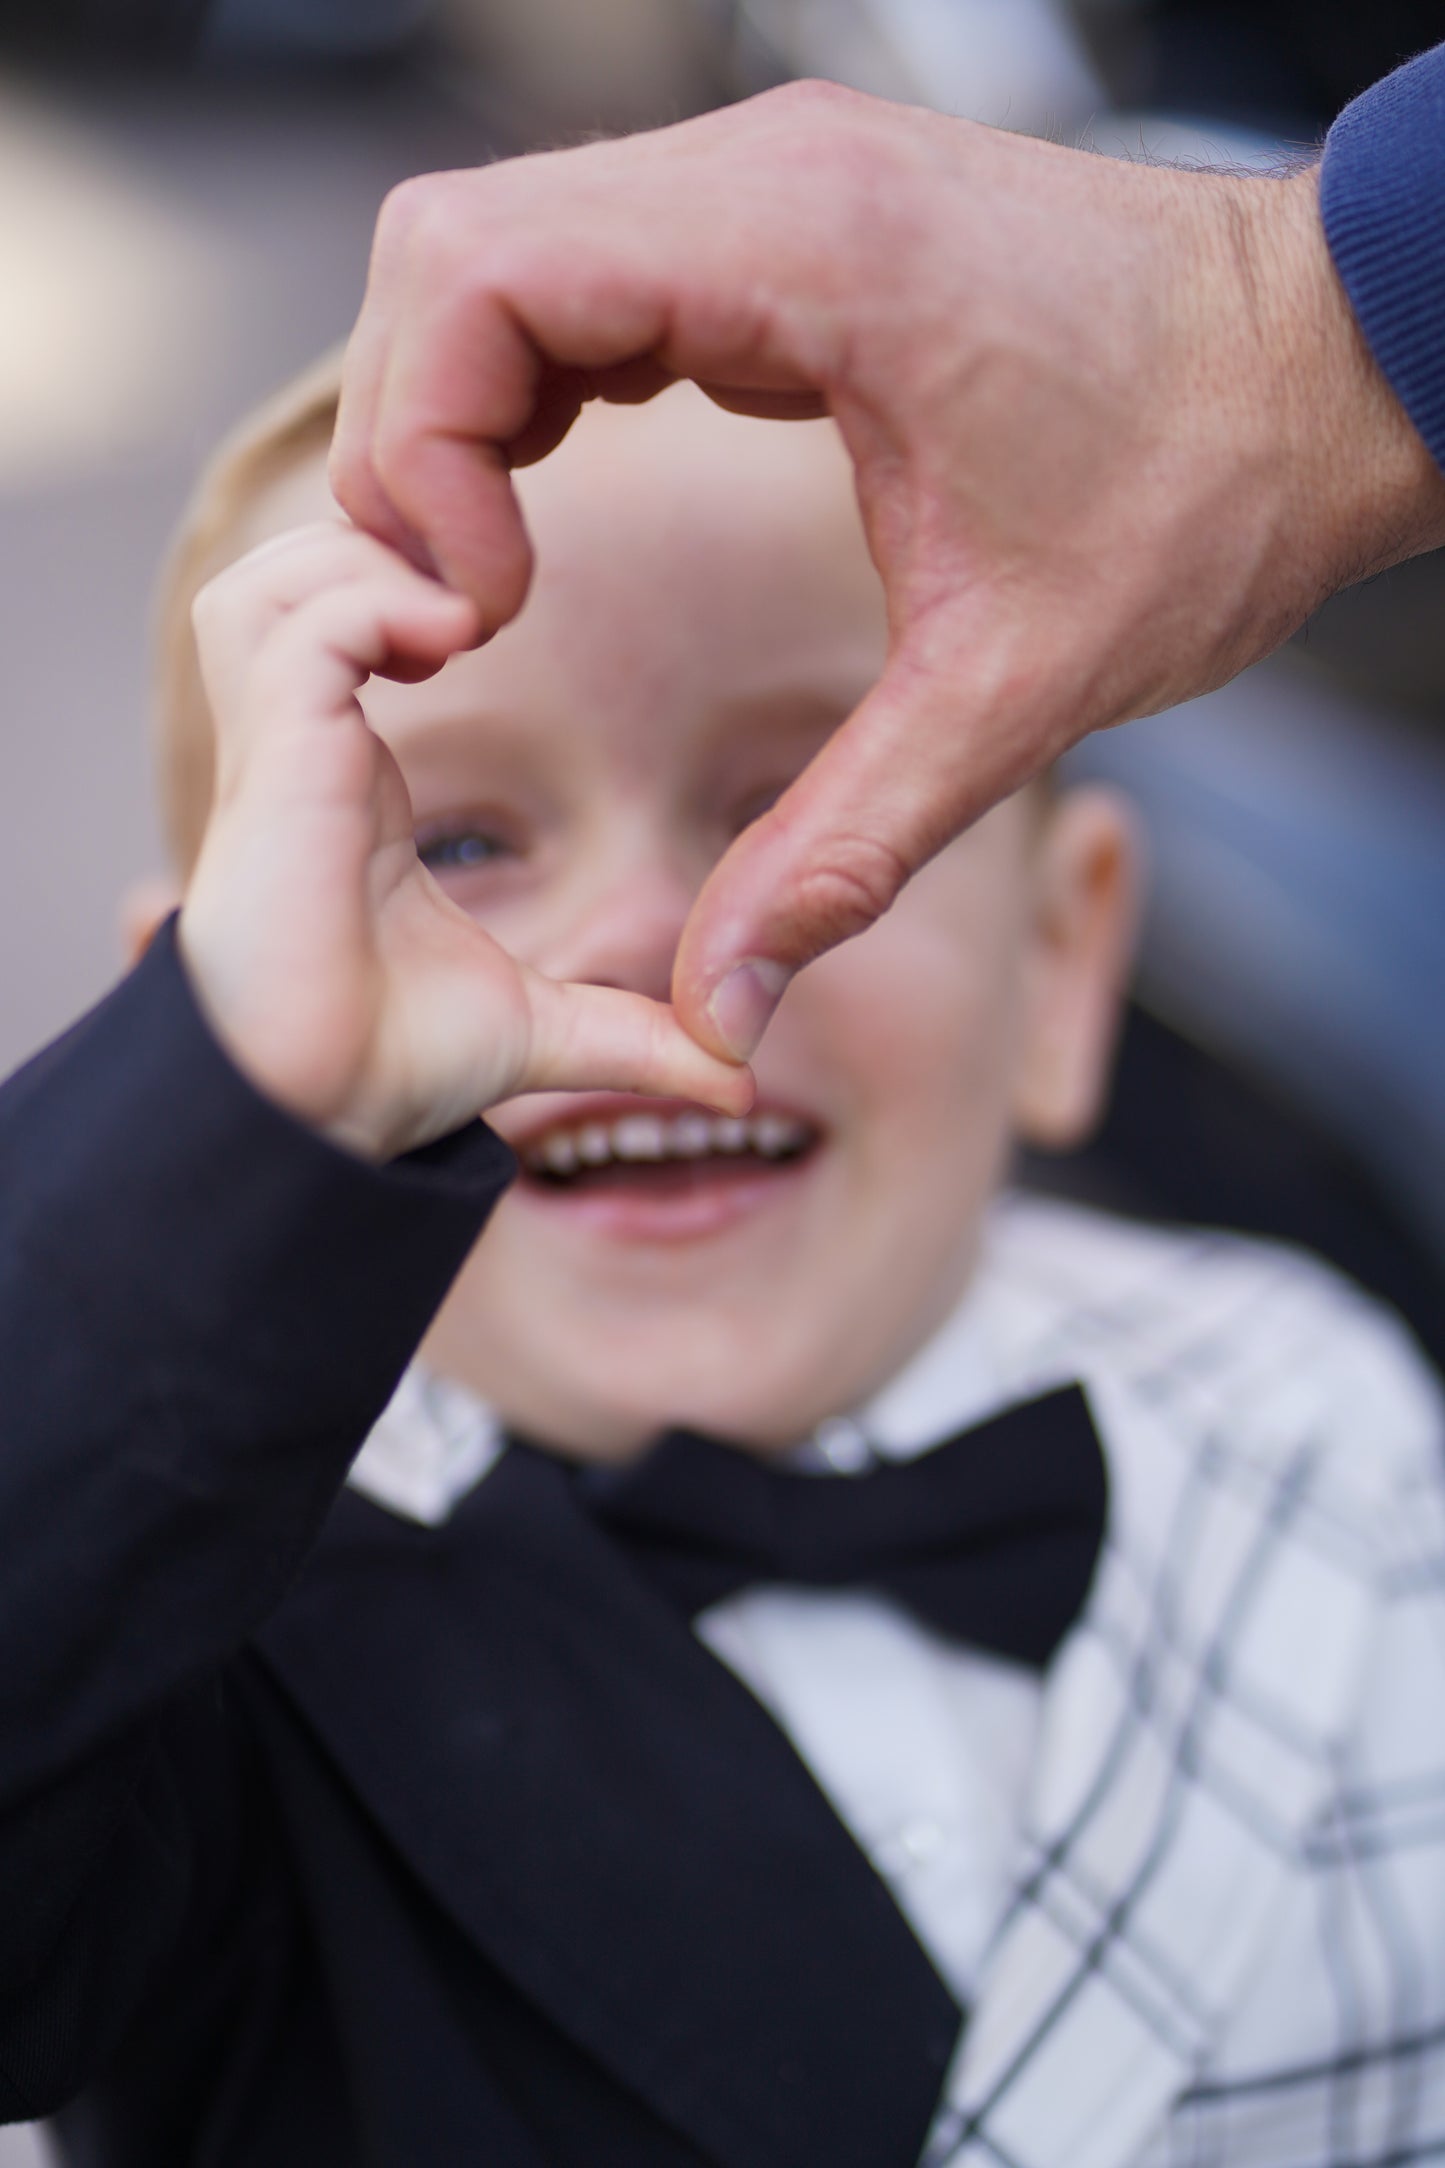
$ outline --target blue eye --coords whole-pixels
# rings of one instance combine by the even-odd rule
[[[434,875],[470,870],[489,864],[509,853],[511,846],[499,834],[478,828],[467,828],[417,841],[419,861]]]

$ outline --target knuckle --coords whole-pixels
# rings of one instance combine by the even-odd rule
[[[890,907],[906,882],[910,870],[901,853],[882,839],[857,834],[831,838],[827,859],[801,872],[796,889],[796,917],[812,936],[828,947],[866,930]]]
[[[418,257],[425,261],[446,260],[448,281],[466,280],[471,265],[497,243],[495,233],[474,214],[479,191],[494,197],[508,161],[499,166],[413,176],[396,184],[384,198],[376,226],[378,252],[383,263]]]
[[[436,177],[432,175],[418,175],[405,178],[391,187],[384,197],[378,214],[376,231],[378,242],[388,246],[400,243],[410,233],[434,195]]]
[[[868,102],[858,93],[836,82],[821,78],[802,78],[767,91],[757,102],[760,106],[771,105],[775,111],[801,118],[814,117],[823,119],[852,114],[867,106]]]
[[[475,241],[463,204],[457,201],[458,175],[442,172],[409,177],[395,184],[384,197],[377,218],[371,259],[373,282],[382,290],[415,274],[419,264],[433,281],[445,278],[448,283],[464,272],[469,254],[460,237]],[[465,177],[476,182],[482,174]]]
[[[898,124],[878,101],[837,83],[805,79],[770,90],[756,102],[771,115],[773,152],[795,176],[801,202],[825,207],[830,234],[853,237],[854,245],[878,229],[880,209],[895,181],[900,146],[895,140]]]

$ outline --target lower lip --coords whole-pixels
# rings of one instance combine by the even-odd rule
[[[574,1189],[523,1175],[511,1193],[515,1199],[561,1223],[615,1241],[637,1243],[679,1243],[717,1236],[788,1198],[798,1189],[817,1159],[814,1151],[782,1163],[727,1164],[670,1168],[666,1189],[653,1177]]]

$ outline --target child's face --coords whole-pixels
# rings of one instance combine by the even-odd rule
[[[460,1278],[428,1342],[432,1362],[476,1387],[517,1427],[582,1451],[620,1454],[675,1421],[764,1445],[788,1443],[885,1380],[943,1317],[967,1280],[984,1209],[1017,1129],[1063,1136],[1088,1118],[1105,1054],[1125,921],[1124,845],[1109,809],[1050,811],[1029,797],[1007,803],[925,869],[882,923],[799,976],[757,1056],[758,1110],[743,1130],[679,1106],[553,1096],[510,1102],[490,1117],[519,1150],[525,1169]],[[645,411],[591,410],[560,454],[519,478],[540,560],[535,588],[517,625],[419,687],[374,683],[363,702],[406,773],[422,852],[449,894],[519,956],[550,974],[666,995],[677,937],[701,882],[734,835],[783,789],[879,674],[886,641],[880,591],[861,539],[849,468],[829,426],[740,422],[681,389]],[[313,515],[319,472],[278,490],[274,524]]]

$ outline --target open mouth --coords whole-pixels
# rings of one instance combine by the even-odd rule
[[[762,1176],[797,1164],[817,1148],[821,1135],[816,1125],[793,1113],[767,1108],[745,1117],[721,1117],[696,1108],[672,1112],[647,1109],[621,1113],[609,1119],[594,1113],[557,1121],[525,1141],[519,1153],[527,1176],[551,1191],[581,1193],[621,1188],[657,1195],[693,1191],[701,1186]]]

